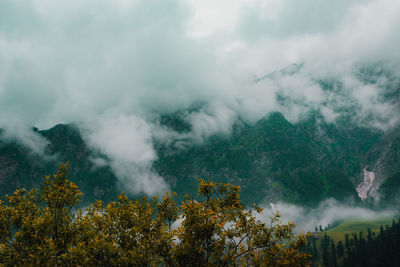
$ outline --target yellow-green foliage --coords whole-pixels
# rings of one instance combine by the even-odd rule
[[[239,187],[234,185],[200,181],[199,186],[199,201],[186,196],[186,200],[178,207],[173,200],[174,194],[166,193],[160,200],[157,196],[151,200],[143,199],[132,201],[122,193],[117,200],[106,205],[100,201],[95,202],[84,211],[73,209],[78,202],[81,194],[76,185],[67,179],[69,163],[60,166],[58,173],[45,179],[41,190],[16,190],[12,196],[7,196],[7,203],[0,202],[0,265],[26,265],[49,266],[59,265],[114,266],[233,266],[241,265],[262,266],[310,266],[309,256],[299,250],[306,243],[306,235],[293,236],[294,223],[280,224],[278,213],[273,216],[269,224],[259,221],[253,214],[262,212],[261,208],[255,206],[252,210],[247,209],[240,201]]]

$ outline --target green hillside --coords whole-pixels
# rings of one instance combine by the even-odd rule
[[[363,219],[346,221],[332,228],[322,232],[320,235],[326,234],[332,238],[336,242],[345,240],[345,236],[346,234],[350,235],[361,232],[367,233],[368,229],[375,233],[379,232],[381,226],[391,225],[394,218],[381,218],[379,219],[375,219],[371,220]]]

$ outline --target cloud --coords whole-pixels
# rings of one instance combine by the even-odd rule
[[[192,125],[192,131],[194,135],[194,139],[198,140],[198,142],[202,142],[210,136],[214,134],[230,135],[232,126],[235,120],[236,113],[224,104],[225,103],[216,102],[211,102],[199,111],[191,113],[186,117]]]
[[[111,111],[100,116],[87,135],[88,143],[94,147],[99,148],[101,154],[107,155],[107,157],[110,161],[110,165],[126,191],[135,194],[141,193],[154,194],[162,193],[169,188],[162,178],[151,170],[151,164],[157,157],[153,147],[150,132],[150,128],[144,120],[134,115],[126,115],[119,113],[116,115]],[[103,163],[98,158],[93,161]]]
[[[397,0],[339,1],[330,2],[319,0],[298,1],[294,0],[206,1],[158,0],[153,1],[127,0],[65,1],[35,0],[28,3],[18,0],[5,0],[0,2],[0,126],[39,152],[44,142],[27,133],[31,124],[45,129],[57,123],[74,122],[89,130],[87,137],[94,148],[108,155],[118,177],[139,192],[153,192],[148,183],[153,181],[163,189],[162,179],[150,171],[149,167],[156,157],[151,140],[153,136],[167,141],[176,138],[199,142],[214,134],[229,135],[233,122],[239,117],[249,123],[254,123],[271,111],[280,111],[291,121],[302,119],[312,109],[320,110],[326,119],[333,122],[348,107],[355,109],[354,121],[383,128],[398,123],[397,107],[381,97],[390,80],[375,84],[365,84],[357,75],[359,68],[379,62],[388,70],[398,75],[400,38],[397,33],[400,26],[400,5]],[[154,119],[158,114],[185,111],[185,119],[192,127],[192,133],[180,134],[164,128],[159,134]],[[303,67],[294,74],[280,74],[254,82],[258,78],[286,67],[294,63],[303,63]],[[336,86],[329,92],[318,84],[319,80],[336,80],[342,87]],[[120,136],[129,145],[115,144],[112,135]],[[127,167],[135,154],[143,160],[135,159],[132,169]],[[14,120],[20,121],[24,127],[12,127]],[[141,172],[146,182],[135,178]],[[192,110],[199,103],[203,103],[200,109]]]
[[[391,209],[377,210],[365,207],[360,207],[353,205],[339,202],[333,199],[327,199],[321,203],[315,208],[302,207],[281,202],[275,204],[274,207],[275,211],[279,211],[281,215],[280,221],[283,223],[294,221],[296,224],[296,230],[300,232],[314,231],[315,227],[320,225],[324,228],[329,225],[346,220],[358,220],[360,219],[371,220],[379,218],[395,218],[398,214],[398,208]],[[259,219],[268,222],[273,212],[273,208],[267,206],[259,216]]]
[[[0,131],[0,139],[13,142],[18,142],[30,150],[30,152],[41,157],[46,160],[53,158],[44,152],[48,144],[48,141],[35,131],[32,131],[32,126],[27,125],[21,118],[21,117],[13,113],[9,113],[7,117],[7,127],[6,127]],[[0,116],[0,126],[2,124],[1,118]]]
[[[130,159],[139,164],[143,164],[156,158],[155,152],[152,148],[150,136],[150,129],[144,120],[134,115],[127,116],[119,113],[117,116],[113,116],[108,113],[98,118],[98,125],[93,129],[89,135],[90,142],[97,146],[102,148],[104,153],[113,155],[117,160],[126,159]],[[136,149],[132,149],[133,146]]]

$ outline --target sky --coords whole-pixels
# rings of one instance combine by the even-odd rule
[[[334,122],[345,107],[356,106],[355,121],[370,127],[386,129],[398,123],[398,107],[382,99],[382,92],[389,82],[387,78],[381,76],[375,84],[364,83],[359,74],[363,67],[378,66],[399,78],[400,36],[400,1],[396,0],[221,0],[217,1],[207,0],[64,0],[1,0],[0,5],[0,128],[6,129],[1,138],[17,140],[41,155],[47,142],[30,130],[33,125],[44,130],[58,123],[76,123],[91,147],[106,155],[110,159],[109,163],[119,179],[133,193],[142,192],[152,194],[169,188],[163,178],[151,171],[151,165],[158,158],[153,143],[154,139],[167,142],[182,135],[155,123],[158,115],[184,110],[185,119],[192,127],[192,131],[184,134],[195,143],[201,143],[214,134],[229,135],[236,119],[240,118],[252,125],[271,111],[281,111],[291,123],[303,119],[311,109],[319,110],[327,122]],[[339,81],[342,87],[327,91],[320,86],[319,80]],[[301,67],[294,73],[289,72],[294,63]],[[285,97],[285,103],[278,102],[277,95]],[[190,111],[194,105],[201,107]]]

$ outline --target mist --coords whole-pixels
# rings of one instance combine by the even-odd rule
[[[127,191],[154,194],[169,188],[163,178],[151,171],[151,165],[157,158],[153,141],[167,142],[173,139],[186,139],[193,143],[201,143],[214,134],[230,135],[234,122],[239,118],[252,125],[272,111],[282,112],[287,119],[294,122],[305,118],[310,110],[319,110],[326,120],[333,123],[348,107],[355,107],[354,121],[366,127],[391,128],[399,122],[398,106],[381,98],[391,81],[383,79],[375,83],[367,83],[360,78],[360,68],[377,65],[398,78],[400,35],[400,2],[396,0],[362,0],[328,2],[319,0],[298,1],[294,0],[204,1],[156,0],[152,1],[128,0],[53,1],[47,0],[23,1],[5,0],[0,2],[0,127],[6,130],[2,137],[17,140],[42,156],[46,142],[30,131],[32,126],[45,129],[60,123],[73,123],[79,126],[91,147],[107,156],[109,164]],[[190,133],[180,133],[161,127],[155,119],[158,115],[182,111],[192,129]],[[319,80],[335,80],[344,86],[328,92],[321,87]],[[283,71],[294,64],[302,66],[294,72]],[[200,103],[199,109],[190,109]]]
[[[281,216],[280,220],[282,223],[295,222],[296,226],[296,231],[301,232],[311,232],[315,231],[315,226],[319,227],[321,225],[323,229],[324,229],[330,225],[348,220],[366,220],[387,219],[398,218],[399,211],[398,207],[388,207],[383,210],[378,210],[366,207],[362,207],[352,204],[344,202],[340,202],[334,199],[327,199],[314,208],[304,207],[299,206],[282,202],[275,203],[269,206],[265,206],[263,212],[257,217],[260,219],[268,223],[270,218],[274,212],[279,212]]]

